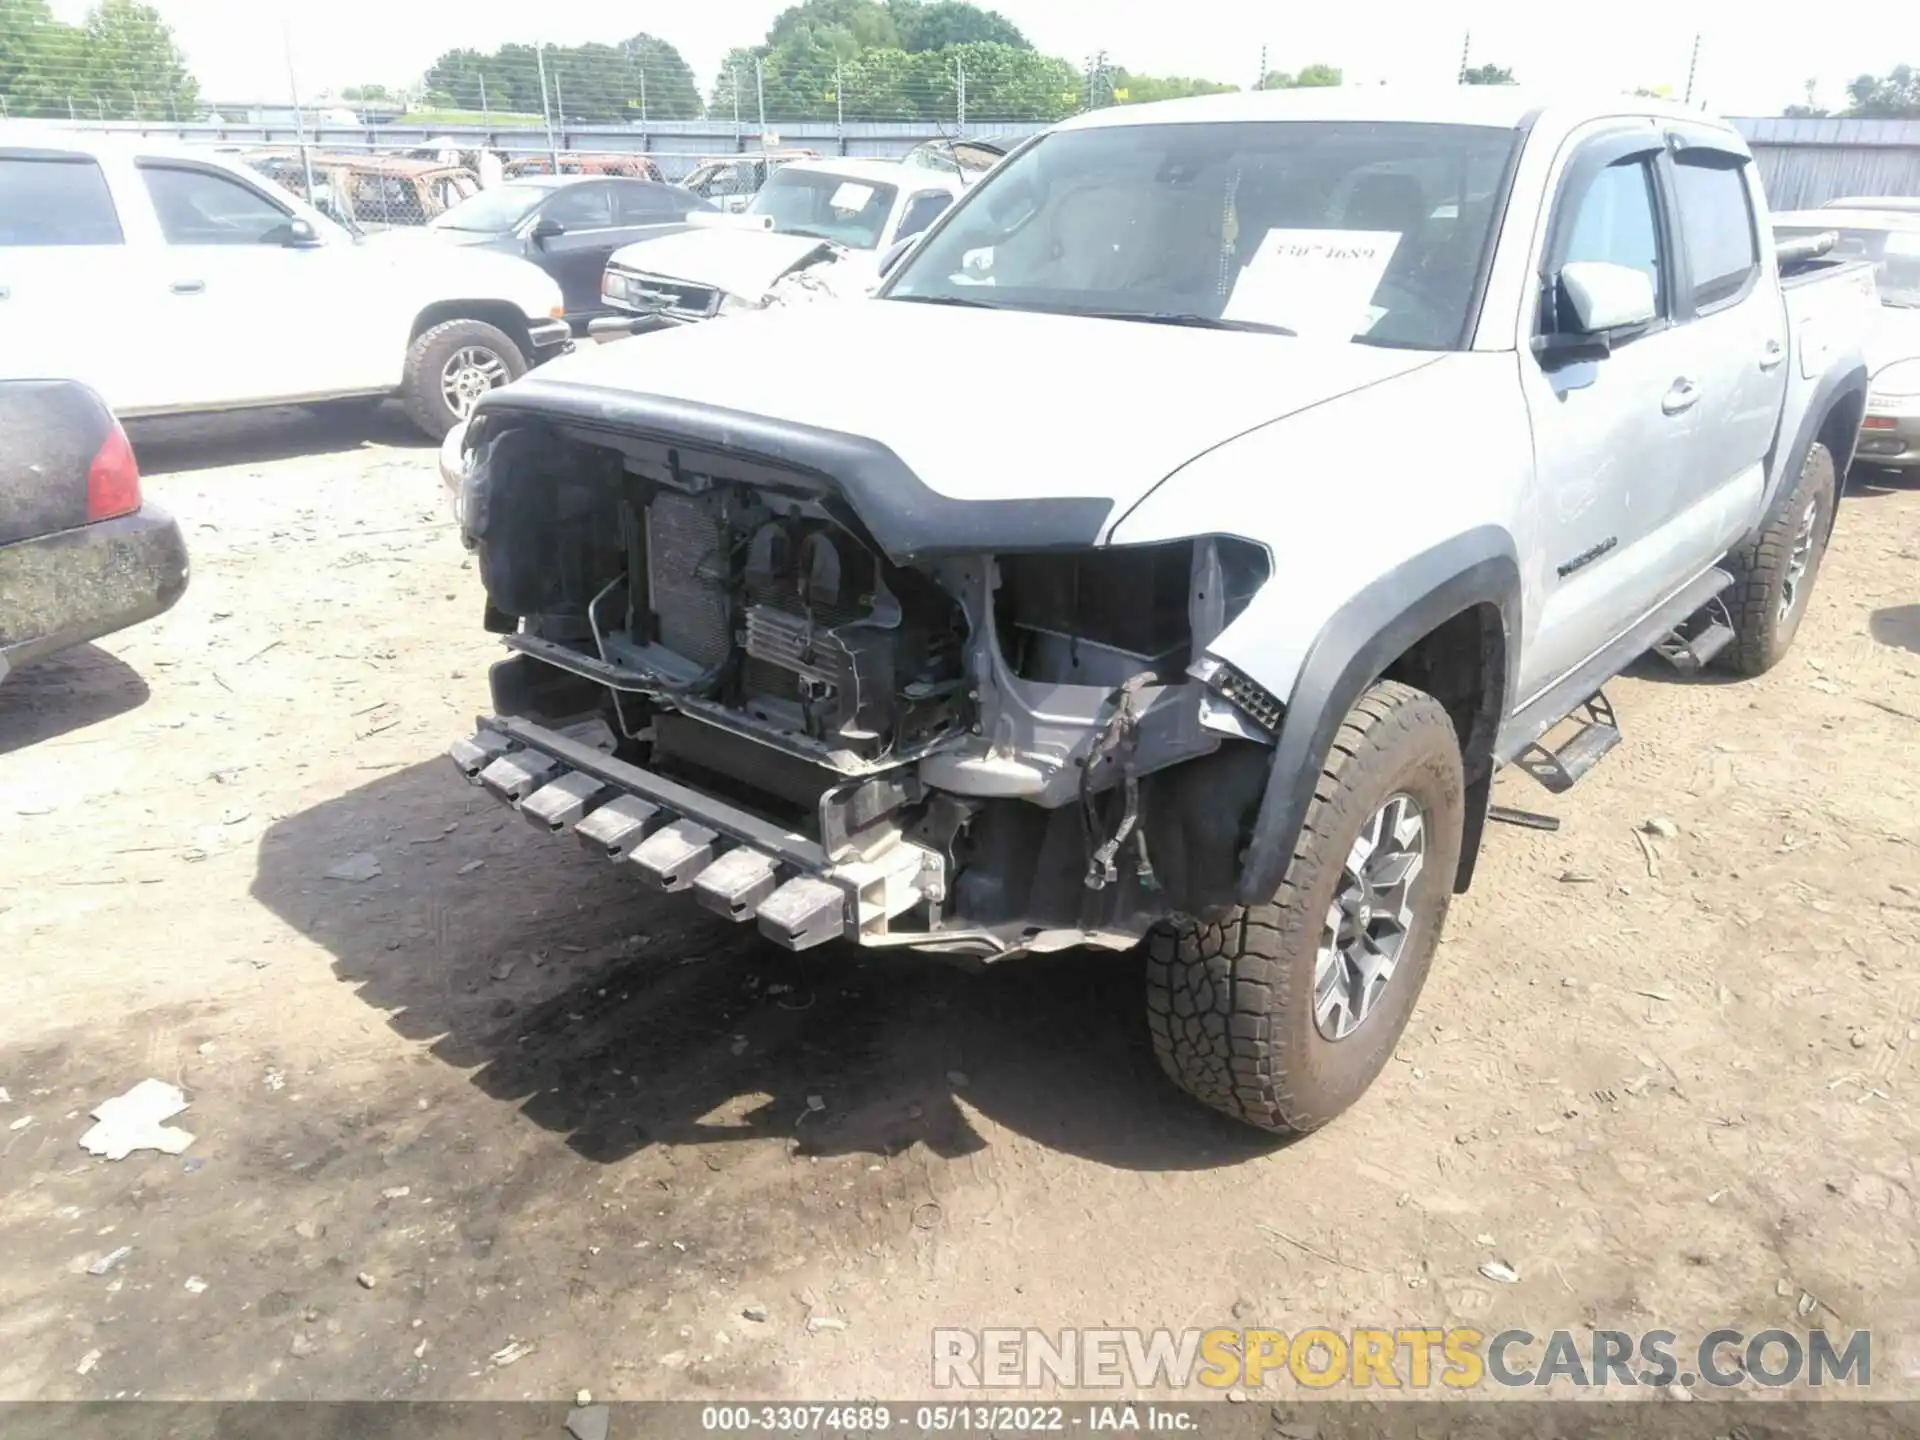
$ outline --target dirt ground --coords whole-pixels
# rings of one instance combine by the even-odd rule
[[[353,428],[292,411],[136,434],[151,496],[181,516],[196,566],[186,599],[164,619],[16,676],[0,697],[0,1398],[464,1398],[925,1396],[933,1326],[1401,1326],[1873,1329],[1875,1393],[1920,1394],[1920,1223],[1916,1223],[1920,999],[1920,486],[1882,478],[1855,489],[1794,655],[1760,682],[1685,681],[1650,664],[1611,688],[1628,740],[1574,792],[1557,799],[1510,775],[1498,799],[1564,817],[1558,834],[1496,826],[1396,1060],[1356,1110],[1305,1142],[1283,1147],[1186,1102],[1154,1069],[1133,959],[1071,954],[974,975],[924,961],[781,953],[530,828],[461,781],[442,752],[483,705],[488,662],[477,582],[443,513],[432,460],[395,414]],[[92,1106],[149,1076],[186,1087],[187,1154],[94,1159],[77,1145]],[[353,856],[378,862],[370,879],[327,878]],[[1507,1286],[1477,1272],[1496,1257],[1519,1273]],[[122,1245],[132,1252],[106,1276],[87,1266]],[[1653,816],[1678,826],[1673,839],[1635,834]]]

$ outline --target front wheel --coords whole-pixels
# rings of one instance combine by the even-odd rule
[[[1736,583],[1728,592],[1728,606],[1737,639],[1724,653],[1731,668],[1750,677],[1760,675],[1778,663],[1788,651],[1806,611],[1823,556],[1838,494],[1834,457],[1823,443],[1814,443],[1793,486],[1753,543],[1731,558]]]
[[[1398,682],[1380,682],[1355,703],[1335,737],[1282,884],[1270,904],[1238,909],[1222,922],[1172,919],[1147,937],[1147,1018],[1159,1063],[1174,1082],[1205,1103],[1259,1129],[1302,1134],[1327,1122],[1357,1100],[1387,1062],[1422,987],[1448,911],[1462,840],[1466,804],[1461,759],[1453,721],[1435,698]]]
[[[528,362],[512,338],[496,327],[478,320],[455,320],[433,327],[415,339],[407,355],[402,391],[408,414],[416,426],[437,442],[468,416],[480,399],[490,391],[525,375]]]

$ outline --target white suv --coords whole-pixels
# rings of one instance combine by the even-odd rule
[[[54,375],[88,382],[123,417],[370,397],[401,397],[416,425],[436,439],[445,435],[482,395],[571,346],[558,286],[535,266],[515,257],[423,244],[408,234],[357,238],[265,178],[223,155],[131,137],[92,135],[0,122],[0,376]]]

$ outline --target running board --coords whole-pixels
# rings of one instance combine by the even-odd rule
[[[1736,631],[1722,620],[1713,620],[1696,635],[1689,638],[1681,629],[1675,629],[1654,645],[1653,649],[1683,674],[1697,674],[1736,640]]]
[[[1528,701],[1505,723],[1496,742],[1494,756],[1497,764],[1515,763],[1553,727],[1588,704],[1601,688],[1638,658],[1720,595],[1733,581],[1732,575],[1716,567],[1701,574],[1595,655]],[[1586,744],[1604,745],[1601,754],[1612,747],[1597,737]],[[1600,757],[1595,754],[1585,768]]]

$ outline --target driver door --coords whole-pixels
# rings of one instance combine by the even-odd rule
[[[603,180],[566,186],[556,191],[527,222],[535,260],[561,287],[566,313],[571,317],[591,315],[601,311],[601,279],[612,252],[624,242],[617,225],[613,187]],[[541,233],[548,226],[559,226],[557,233]]]
[[[138,174],[153,205],[163,243],[142,283],[157,296],[157,312],[170,339],[167,382],[157,408],[239,405],[365,388],[365,378],[353,375],[354,296],[342,292],[339,247],[294,248],[291,244],[293,215],[268,193],[221,169],[170,158],[139,160]]]
[[[1657,310],[1652,323],[1607,336],[1612,349],[1602,358],[1550,366],[1526,343],[1516,351],[1534,439],[1537,546],[1528,589],[1539,596],[1532,642],[1524,647],[1518,690],[1521,704],[1601,650],[1693,577],[1698,566],[1668,524],[1701,461],[1700,327],[1681,323],[1676,294],[1680,272],[1662,138],[1650,130],[1606,134],[1576,148],[1560,179],[1539,272],[1542,281],[1532,335],[1545,335],[1566,325],[1556,311],[1554,277],[1570,261],[1604,261],[1640,270],[1652,280]]]

